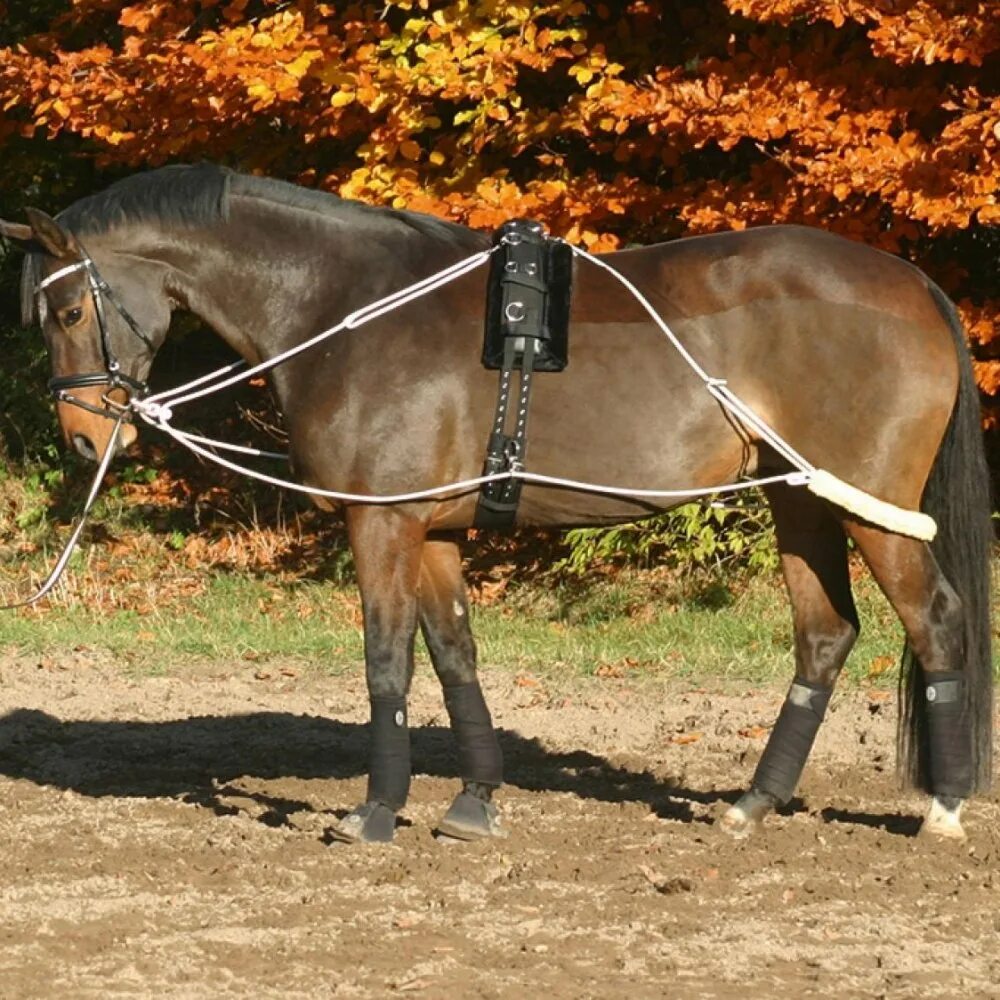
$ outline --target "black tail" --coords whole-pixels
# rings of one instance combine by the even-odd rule
[[[990,558],[992,543],[990,485],[983,445],[979,399],[961,320],[953,304],[937,286],[929,282],[930,291],[951,329],[959,358],[960,382],[956,403],[924,492],[922,510],[936,520],[938,530],[931,549],[942,572],[961,599],[964,611],[964,658],[966,709],[971,735],[974,791],[984,791],[990,786],[992,771],[993,668],[991,650],[990,600]],[[927,710],[918,662],[907,644],[903,653],[900,677],[900,713],[897,737],[899,773],[906,783],[930,791],[927,745]]]

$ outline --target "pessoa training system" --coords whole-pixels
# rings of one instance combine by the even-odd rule
[[[89,256],[44,278],[35,293],[66,276],[85,269],[100,328],[106,371],[52,380],[49,385],[59,401],[92,409],[117,423],[77,522],[58,561],[36,593],[24,601],[0,607],[3,611],[32,605],[52,591],[70,559],[114,453],[121,424],[136,415],[194,453],[225,468],[269,484],[341,502],[386,505],[453,497],[479,490],[476,525],[498,527],[512,525],[522,484],[533,484],[636,499],[695,499],[778,483],[800,487],[894,533],[930,542],[936,534],[935,520],[922,512],[903,509],[873,496],[812,465],[729,388],[726,379],[708,375],[632,281],[603,260],[559,238],[550,238],[538,224],[516,219],[498,230],[492,246],[353,312],[333,326],[286,351],[250,367],[240,360],[169,390],[147,396],[145,386],[121,374],[105,323],[105,300],[120,313],[132,332],[148,345],[147,337],[123,308]],[[328,490],[271,476],[221,456],[219,450],[257,457],[283,459],[285,455],[219,441],[179,430],[171,422],[178,407],[263,373],[341,333],[356,329],[427,294],[486,264],[492,264],[484,364],[501,372],[498,405],[482,475],[421,490],[388,495],[357,494]],[[713,397],[733,418],[786,460],[796,471],[704,488],[679,490],[652,490],[579,481],[528,471],[523,464],[528,401],[533,370],[558,371],[565,365],[569,301],[568,274],[573,256],[607,272],[628,290]],[[98,384],[129,389],[129,401],[121,406],[106,397],[102,411],[71,395],[73,388]],[[504,434],[512,375],[516,370],[521,381],[513,435]],[[546,274],[564,277],[563,283],[545,284]]]

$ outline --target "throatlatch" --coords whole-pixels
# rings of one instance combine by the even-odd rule
[[[508,221],[494,235],[493,245],[498,248],[491,258],[487,295],[483,363],[488,369],[500,371],[498,399],[483,472],[489,475],[523,469],[532,376],[536,372],[560,372],[568,362],[568,331],[572,269],[572,248],[564,242],[549,239],[540,223],[519,219]],[[481,489],[474,521],[476,527],[511,527],[514,523],[522,485],[518,479],[485,484]],[[515,369],[519,372],[519,391],[513,432],[507,433],[512,381]]]

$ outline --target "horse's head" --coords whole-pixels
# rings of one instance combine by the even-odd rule
[[[135,256],[110,252],[107,237],[95,237],[86,248],[69,230],[40,210],[27,209],[28,225],[0,221],[0,233],[28,252],[22,275],[22,321],[26,326],[38,319],[51,359],[53,377],[50,386],[56,396],[58,418],[66,443],[88,459],[100,460],[110,443],[119,407],[144,389],[155,349],[163,342],[170,320],[170,302],[163,288],[162,265]],[[117,440],[121,451],[138,437],[134,425],[124,424]]]

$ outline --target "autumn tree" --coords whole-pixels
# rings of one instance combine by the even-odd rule
[[[0,27],[0,206],[7,214],[32,199],[53,208],[124,171],[168,162],[212,159],[378,203],[431,212],[487,229],[517,214],[540,218],[554,231],[598,249],[773,222],[797,222],[831,229],[914,260],[958,299],[976,356],[979,382],[988,400],[1000,400],[1000,301],[997,290],[1000,149],[1000,15],[988,0],[685,0],[630,3],[390,0],[332,5],[311,0],[62,0],[9,3]]]

